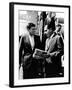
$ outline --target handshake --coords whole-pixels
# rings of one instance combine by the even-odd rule
[[[33,55],[33,58],[40,59],[45,59],[49,57],[51,55],[49,54],[45,51],[39,49],[35,49],[35,51]]]

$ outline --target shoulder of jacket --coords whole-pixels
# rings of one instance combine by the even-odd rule
[[[55,38],[58,39],[61,37],[60,35],[56,34]]]
[[[28,35],[22,35],[21,38],[24,39],[28,37]]]

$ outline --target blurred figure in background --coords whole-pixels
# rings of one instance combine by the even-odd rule
[[[45,20],[45,24],[44,31],[46,31],[51,27],[53,31],[56,29],[55,26],[56,14],[55,12],[49,12],[47,15],[46,19]]]
[[[55,32],[59,34],[62,38],[64,41],[64,31],[61,24],[57,24],[59,25],[56,25],[56,29]]]
[[[62,25],[61,24],[57,24],[56,27],[55,33],[59,35],[62,39],[63,41],[63,45],[64,43],[64,29]],[[62,73],[64,73],[64,53],[61,57],[62,69]]]

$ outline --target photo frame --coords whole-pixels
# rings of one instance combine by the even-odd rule
[[[9,86],[12,87],[20,87],[37,86],[53,85],[70,84],[70,6],[64,5],[58,5],[42,4],[26,3],[10,2],[9,5]],[[56,43],[58,44],[55,44],[58,49],[59,50],[55,49],[55,54],[51,52],[49,52],[45,50],[47,38],[45,36],[49,29],[50,30],[52,29],[54,34],[52,38],[53,38],[57,35],[58,36],[56,40]],[[29,41],[26,40],[29,40],[25,37],[24,39],[24,34],[26,37],[26,33],[27,33],[29,37],[29,33],[32,34],[35,32],[31,33],[29,32],[31,31],[26,31],[26,29],[31,30],[31,29],[35,30],[36,28],[35,35],[39,37],[40,38],[33,39],[37,41],[35,42],[34,40],[34,45],[37,47],[33,46],[33,40],[29,39],[31,45],[34,50],[33,52],[30,50]],[[62,27],[61,31],[62,30],[63,30],[62,34],[60,33],[54,31],[57,30],[57,27],[59,28]],[[57,64],[60,57],[61,63],[61,68],[58,67]],[[61,37],[63,42],[62,46],[60,45],[62,44],[58,41],[59,37]],[[54,64],[49,64],[49,63],[56,62],[54,67],[52,67]],[[53,68],[57,71],[53,72]],[[57,61],[52,61],[55,60],[56,60],[56,57],[57,57]],[[51,23],[51,21],[53,17],[53,21]],[[46,63],[48,60],[48,66]],[[63,50],[61,53],[61,47],[62,49]],[[50,46],[53,44],[51,42]],[[54,46],[51,47],[51,48],[52,49]],[[27,61],[25,64],[25,60]],[[38,55],[39,57],[35,56]],[[55,38],[54,40],[52,42],[54,42]],[[48,44],[49,42],[49,41],[47,42]],[[32,40],[32,44],[31,41],[31,40]],[[58,57],[57,56],[57,55],[59,55]],[[29,64],[30,66],[27,65]],[[53,26],[55,25],[55,27]],[[64,35],[62,36],[60,35]],[[24,48],[24,52],[23,50]],[[48,55],[49,53],[49,57]],[[27,56],[25,56],[26,54]],[[27,59],[25,58],[27,57]],[[29,60],[28,58],[29,56]],[[59,65],[60,67],[60,64]]]

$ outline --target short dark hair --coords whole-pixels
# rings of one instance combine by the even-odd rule
[[[63,25],[60,24],[56,25],[56,26],[61,28],[62,26]]]
[[[28,23],[27,27],[28,31],[31,27],[35,27],[35,24],[33,23]]]

